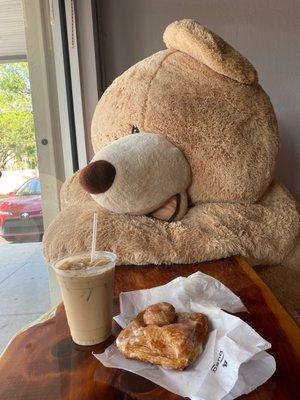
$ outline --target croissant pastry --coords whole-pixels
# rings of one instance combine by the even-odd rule
[[[202,351],[202,346],[208,334],[208,319],[204,314],[198,313],[177,313],[172,305],[166,302],[162,302],[150,306],[143,311],[139,313],[119,335],[116,342],[118,348],[123,354],[127,358],[145,361],[162,366],[169,369],[182,370],[195,361]]]

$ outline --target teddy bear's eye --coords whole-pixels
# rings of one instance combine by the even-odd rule
[[[134,126],[132,126],[132,134],[136,133],[140,133],[140,131],[138,127]]]

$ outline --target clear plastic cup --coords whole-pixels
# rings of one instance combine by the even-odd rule
[[[113,290],[114,286],[114,274],[116,259],[116,255],[110,252],[98,251],[92,264],[90,262],[90,253],[80,253],[65,257],[55,262],[52,266],[55,271],[60,287],[68,321],[73,341],[80,345],[92,345],[100,343],[104,341],[111,335],[112,323]]]

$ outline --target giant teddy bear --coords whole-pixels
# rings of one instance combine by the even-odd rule
[[[164,33],[164,41],[167,48],[137,63],[115,80],[102,96],[94,113],[91,132],[95,156],[90,164],[64,183],[61,193],[61,212],[48,228],[44,237],[44,251],[46,259],[50,262],[63,255],[91,249],[93,213],[98,213],[97,249],[116,251],[119,264],[135,264],[190,263],[221,258],[239,254],[256,264],[279,264],[292,257],[299,228],[299,218],[295,202],[288,192],[274,179],[274,170],[278,149],[278,136],[276,119],[270,99],[259,84],[257,74],[250,62],[219,37],[193,20],[181,20],[168,25]]]

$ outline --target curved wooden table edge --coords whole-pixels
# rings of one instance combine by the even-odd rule
[[[270,289],[266,284],[257,274],[244,257],[240,256],[233,257],[237,260],[243,270],[261,291],[262,294],[269,308],[275,316],[280,326],[285,333],[289,339],[292,346],[299,360],[300,360],[300,329],[297,324],[277,299]]]

